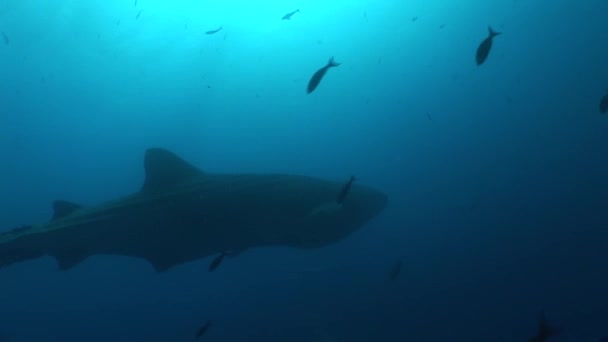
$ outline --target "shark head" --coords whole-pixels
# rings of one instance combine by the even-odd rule
[[[325,199],[313,204],[313,208],[309,213],[302,228],[299,242],[301,247],[317,247],[338,241],[343,238],[356,231],[382,212],[387,205],[388,201],[387,195],[379,191],[369,187],[357,185],[353,186],[346,201],[339,203],[331,196],[336,194],[340,185],[336,183],[329,183],[324,186],[319,186],[319,196]],[[326,195],[330,198],[325,200]]]

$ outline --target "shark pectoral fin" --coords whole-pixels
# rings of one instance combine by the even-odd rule
[[[171,260],[164,258],[157,258],[149,257],[149,256],[145,258],[153,267],[155,271],[159,273],[164,272],[175,266],[176,264],[177,263],[172,260]]]
[[[61,200],[57,200],[53,202],[53,208],[54,212],[51,221],[59,219],[69,215],[78,210],[84,207],[83,206],[67,201]]]
[[[57,259],[58,266],[61,271],[69,270],[83,261],[89,256],[89,253],[81,249],[65,249],[53,254],[52,255]]]
[[[146,151],[144,164],[146,175],[144,184],[141,191],[145,193],[153,193],[166,190],[183,183],[204,175],[202,171],[174,154],[166,150],[158,148],[151,148]]]

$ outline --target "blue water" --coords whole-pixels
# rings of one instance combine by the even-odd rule
[[[390,207],[361,230],[334,245],[314,250],[267,248],[248,251],[209,274],[207,259],[181,265],[165,273],[156,273],[145,260],[98,255],[63,273],[50,256],[0,269],[0,341],[192,341],[197,330],[208,318],[214,322],[202,341],[525,341],[536,333],[538,313],[543,309],[549,322],[562,332],[551,341],[595,341],[608,334],[608,156],[608,115],[599,114],[598,103],[608,90],[608,4],[605,0],[567,1],[524,0],[412,1],[173,0],[89,0],[24,0],[0,2],[0,190],[0,226],[4,231],[20,225],[45,222],[52,215],[50,203],[57,198],[92,205],[137,191],[143,180],[142,156],[147,147],[168,148],[205,170],[216,172],[294,173],[342,181],[354,173],[363,183],[389,194]],[[496,37],[488,60],[481,66],[475,66],[475,49],[486,36],[488,24],[504,34]],[[330,70],[314,93],[306,95],[308,79],[333,56],[343,65]],[[404,263],[396,282],[386,280],[397,259]],[[280,17],[297,8],[302,10],[286,22]],[[214,35],[203,34],[222,25],[223,29]]]

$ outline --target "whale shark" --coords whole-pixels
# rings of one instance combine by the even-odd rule
[[[87,206],[59,199],[53,203],[54,214],[46,224],[23,226],[0,234],[0,267],[46,256],[55,257],[60,270],[71,269],[93,255],[117,255],[145,259],[160,273],[182,264],[229,251],[234,255],[252,248],[270,246],[285,246],[307,249],[328,246],[347,237],[381,213],[387,205],[388,197],[381,191],[354,183],[346,198],[339,204],[336,199],[343,188],[344,183],[298,175],[280,174],[230,174],[208,173],[169,151],[161,148],[146,149],[144,160],[145,180],[140,190],[130,195],[95,206]]]

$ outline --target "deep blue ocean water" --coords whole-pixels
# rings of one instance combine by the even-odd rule
[[[342,181],[355,174],[361,183],[381,190],[389,195],[389,207],[371,222],[339,242],[319,249],[257,248],[235,257],[212,273],[207,270],[211,258],[190,262],[159,274],[144,260],[114,256],[93,256],[69,271],[60,271],[49,256],[0,269],[0,342],[193,341],[195,333],[206,320],[214,322],[201,341],[292,341],[297,342],[386,341],[526,341],[536,333],[539,313],[544,310],[548,322],[561,332],[550,341],[596,341],[608,333],[608,115],[598,112],[599,101],[608,91],[608,2],[604,0],[569,1],[523,0],[412,1],[228,0],[7,0],[0,3],[0,229],[4,231],[25,224],[45,223],[52,214],[51,204],[56,198],[93,205],[138,191],[144,179],[143,156],[147,147],[165,147],[210,172],[292,173]],[[488,33],[488,24],[499,32],[486,63],[475,65],[475,50]],[[313,94],[306,94],[307,80],[333,56],[341,65],[329,71]],[[397,280],[389,281],[389,272],[398,259],[403,265]],[[300,8],[291,20],[280,20],[284,14]],[[221,27],[217,34],[204,33]]]

